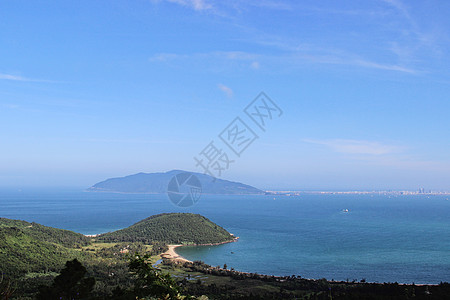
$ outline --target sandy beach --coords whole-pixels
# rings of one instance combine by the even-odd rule
[[[162,258],[169,259],[176,262],[183,262],[181,263],[188,262],[193,262],[191,261],[190,261],[177,254],[175,250],[176,248],[181,246],[183,245],[168,245],[168,250],[162,254],[161,255]]]
[[[179,244],[177,245],[168,245],[168,250],[162,254],[161,255],[162,258],[171,260],[177,262],[193,262],[189,260],[188,260],[181,256],[176,253],[175,249],[178,247],[184,246]],[[224,244],[238,241],[239,237],[235,237],[232,233],[231,235],[233,238],[232,240],[218,243],[203,244],[191,245],[192,246],[215,246]]]

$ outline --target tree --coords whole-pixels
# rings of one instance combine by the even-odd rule
[[[10,280],[4,280],[3,273],[0,279],[0,300],[7,300],[11,298],[15,291],[15,288],[13,288]]]
[[[64,300],[81,299],[87,299],[89,296],[95,284],[95,279],[91,277],[84,278],[87,272],[85,267],[76,259],[66,262],[65,268],[61,270],[61,274],[55,277],[53,284],[50,286],[44,286],[40,288],[37,297],[38,300],[47,300],[60,299]]]
[[[147,255],[142,256],[137,253],[134,257],[130,258],[129,266],[130,270],[135,276],[134,295],[140,297],[155,297],[165,299],[184,299],[187,297],[181,295],[181,288],[173,278],[168,274],[164,274],[160,271],[154,268],[147,260],[151,257]]]

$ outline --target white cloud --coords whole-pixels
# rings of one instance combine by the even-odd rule
[[[286,55],[277,57],[279,61],[284,61],[288,63],[292,66],[293,63],[305,63],[320,64],[341,65],[345,65],[363,68],[407,73],[412,74],[418,74],[422,72],[401,63],[397,63],[391,64],[378,62],[373,60],[367,59],[360,55],[347,51],[339,49],[324,47],[320,47],[309,44],[299,44],[287,39],[283,39],[273,36],[267,36],[264,38],[260,38],[255,42],[265,46],[269,46],[288,53]],[[260,59],[269,58],[267,57],[260,56]]]
[[[382,64],[374,62],[362,60],[355,60],[353,64],[364,67],[378,69],[391,71],[395,71],[413,74],[415,74],[419,72],[411,68],[401,66],[401,65],[386,64]]]
[[[211,4],[204,0],[165,0],[172,3],[174,3],[179,4],[185,6],[193,8],[195,10],[199,11],[212,9],[213,8]]]
[[[400,0],[381,0],[396,10],[400,16],[407,22],[403,22],[404,25],[397,28],[402,34],[407,33],[414,38],[404,45],[403,47],[409,50],[408,53],[409,57],[413,52],[417,51],[424,46],[427,50],[426,55],[428,56],[430,55],[430,51],[436,54],[440,55],[442,51],[438,45],[438,41],[443,37],[436,32],[427,30],[422,26],[418,22],[419,19],[414,18],[414,16],[410,11],[411,9]],[[398,55],[405,51],[399,53],[398,49],[394,48],[392,52]],[[430,24],[434,21],[430,19]],[[398,57],[403,58],[402,55]],[[405,3],[412,4],[407,2]]]
[[[165,53],[159,53],[155,54],[149,58],[149,62],[168,62],[184,60],[183,61],[201,62],[201,63],[212,60],[216,63],[219,62],[224,62],[228,64],[230,62],[242,62],[246,65],[252,68],[259,68],[259,62],[255,60],[262,58],[270,58],[258,54],[240,51],[215,51],[211,52],[200,52],[187,54]]]
[[[395,8],[398,11],[406,18],[411,22],[413,23],[413,20],[408,10],[401,1],[397,0],[381,0],[384,2]]]
[[[378,155],[383,155],[395,153],[401,151],[401,147],[390,145],[384,144],[379,142],[362,140],[336,139],[322,140],[308,139],[303,140],[308,143],[323,145],[328,147],[335,151],[340,153],[353,154]]]
[[[8,80],[19,81],[33,81],[24,77],[15,75],[5,74],[0,73],[0,79]]]
[[[10,109],[17,109],[21,106],[14,104],[10,104],[6,103],[1,105],[4,107]]]
[[[328,53],[322,50],[323,54],[318,50],[314,51],[311,49],[297,49],[296,51],[292,50],[290,53],[281,55],[265,55],[254,53],[239,51],[219,51],[200,53],[185,54],[163,53],[156,54],[148,59],[152,62],[165,62],[182,59],[185,60],[215,60],[215,62],[222,61],[240,61],[247,62],[250,68],[255,69],[259,69],[261,65],[260,60],[268,64],[274,63],[279,64],[287,64],[292,67],[296,64],[305,64],[303,63],[316,64],[345,65],[370,69],[374,69],[412,74],[418,74],[422,72],[399,64],[385,64],[364,59],[350,53],[341,53],[338,51],[331,51]]]
[[[164,53],[159,53],[155,54],[148,59],[151,61],[166,61],[180,59],[205,59],[209,58],[214,59],[237,60],[252,60],[256,59],[261,56],[253,53],[238,51],[214,51],[212,52],[203,52],[205,53],[200,52],[189,54]]]
[[[163,62],[177,59],[181,58],[185,58],[189,57],[187,55],[183,55],[171,53],[158,53],[151,57],[150,57],[149,61],[158,61]]]
[[[246,32],[253,33],[251,37],[246,37],[246,40],[254,43],[276,48],[282,52],[277,55],[268,55],[239,52],[217,52],[182,55],[176,58],[192,59],[201,56],[222,59],[249,59],[248,65],[253,69],[258,69],[261,64],[267,65],[271,62],[294,64],[303,63],[345,65],[361,68],[418,75],[429,72],[426,66],[420,64],[420,57],[426,53],[433,52],[438,55],[443,53],[437,44],[438,36],[436,32],[425,32],[414,17],[413,10],[409,7],[410,3],[400,0],[378,0],[385,5],[377,5],[376,11],[358,10],[335,10],[318,6],[304,5],[287,1],[261,0],[231,1],[203,0],[152,0],[156,2],[165,1],[188,7],[198,11],[208,11],[220,15],[229,13],[232,11],[240,13],[250,11],[254,6],[270,10],[287,10],[297,13],[310,13],[327,14],[332,13],[347,14],[357,17],[362,17],[371,22],[375,20],[382,21],[387,30],[398,38],[381,43],[379,46],[386,56],[370,56],[370,51],[356,52],[355,48],[344,48],[338,49],[324,45],[317,44],[317,41],[299,41],[292,37],[277,35],[269,36],[255,28],[239,22],[234,13],[228,16],[234,25]],[[161,56],[159,60],[167,60],[175,57],[165,57]],[[393,53],[395,57],[390,58]]]
[[[233,96],[233,90],[227,86],[226,86],[222,84],[218,84],[218,87],[221,91],[225,93],[228,98],[232,98]]]
[[[150,0],[154,3],[158,3],[164,1],[184,6],[189,7],[197,11],[210,11],[218,15],[225,16],[230,16],[226,12],[231,10],[233,12],[241,12],[244,10],[248,10],[252,9],[256,7],[271,10],[292,10],[292,6],[288,3],[284,3],[278,0],[273,1],[271,0],[254,0],[236,1],[232,1],[196,0]]]
[[[292,66],[293,63],[306,63],[319,64],[340,65],[344,65],[364,68],[369,69],[375,69],[389,71],[399,72],[411,74],[418,74],[424,72],[411,68],[398,64],[386,64],[364,59],[354,54],[348,53],[333,53],[331,52],[327,54],[311,54],[308,52],[303,52],[299,51],[291,55],[285,56],[282,58]]]
[[[250,67],[253,69],[259,69],[260,67],[260,63],[257,61],[255,61],[251,63]]]
[[[246,0],[244,1],[240,1],[234,2],[236,8],[237,7],[244,7],[242,6],[257,7],[272,10],[292,10],[293,8],[292,3],[280,1],[281,0],[274,0],[276,1],[268,0]]]
[[[0,73],[0,80],[9,80],[13,81],[32,82],[41,82],[54,83],[58,81],[45,80],[29,78],[17,75],[13,75],[9,74]]]
[[[253,53],[246,52],[240,51],[217,51],[219,52],[214,52],[214,56],[215,55],[219,57],[222,57],[233,60],[248,60],[253,59],[258,56],[257,55]]]

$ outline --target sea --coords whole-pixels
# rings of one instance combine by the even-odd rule
[[[130,194],[87,192],[81,188],[49,189],[0,189],[0,217],[18,219],[87,234],[99,234],[127,227],[151,215],[170,212],[188,212],[201,214],[240,238],[237,242],[217,246],[183,247],[176,249],[179,254],[190,260],[200,260],[214,266],[224,266],[240,271],[274,275],[298,275],[304,278],[353,281],[413,283],[418,284],[436,284],[450,281],[450,195],[389,195],[367,194],[303,194],[295,196],[202,195],[197,205],[187,208],[181,208],[173,205],[165,194]]]

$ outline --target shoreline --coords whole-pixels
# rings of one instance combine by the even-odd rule
[[[166,259],[177,263],[187,263],[185,262],[193,263],[193,262],[181,256],[177,253],[176,253],[175,249],[184,245],[168,245],[168,250],[160,255],[162,259]]]
[[[233,235],[233,239],[229,241],[220,242],[218,243],[196,244],[189,245],[188,243],[187,245],[183,244],[167,245],[169,249],[165,252],[160,255],[162,259],[166,259],[177,263],[193,263],[193,262],[185,258],[177,253],[175,249],[179,247],[186,246],[216,246],[234,242],[237,242],[240,238]]]
[[[183,244],[171,245],[167,245],[169,249],[165,252],[160,255],[163,260],[166,259],[177,264],[181,264],[183,265],[186,263],[190,264],[194,264],[194,262],[187,259],[180,255],[176,252],[176,248],[187,246],[216,246],[229,243],[236,242],[240,239],[233,235],[233,240],[217,243],[199,244],[187,245]],[[289,276],[277,275],[263,274],[241,271],[219,268],[208,265],[207,271],[218,270],[251,277],[255,275],[261,278],[265,277],[269,277],[273,278],[282,282],[288,280]],[[339,280],[326,280],[331,283],[354,284],[386,284],[384,283],[367,281],[365,282],[355,281],[355,282]],[[404,286],[437,286],[440,284],[434,283],[416,283],[394,282],[399,285]],[[300,279],[311,281],[317,281],[322,279],[309,278],[305,278],[300,276]]]
[[[246,278],[259,279],[272,279],[279,282],[284,282],[292,280],[304,280],[309,281],[316,282],[320,281],[324,279],[316,278],[308,278],[296,275],[274,275],[241,271],[235,270],[233,268],[229,269],[225,269],[219,266],[215,267],[204,263],[202,265],[207,268],[197,269],[195,270],[206,275],[225,276],[232,277],[232,279],[234,275],[241,275]],[[334,284],[357,285],[388,285],[390,284],[409,287],[412,286],[421,286],[419,287],[428,286],[432,287],[438,286],[443,283],[420,283],[390,282],[358,281],[356,280],[352,281],[336,280],[330,280],[326,279],[325,278],[326,282]],[[186,262],[182,264],[191,268],[195,266],[195,264],[191,262]],[[220,272],[219,274],[213,274],[214,270]]]
[[[126,192],[110,190],[102,189],[98,188],[92,189],[93,188],[88,188],[83,190],[83,192],[88,192],[109,193],[123,194],[138,195],[165,195],[168,193],[166,192]],[[232,195],[241,196],[249,195],[251,196],[255,195],[256,196],[262,195],[262,196],[266,195],[265,192],[261,192],[263,193],[233,193],[229,194],[217,193],[202,193],[202,195],[215,195],[222,196],[220,195],[227,196],[234,196]]]

